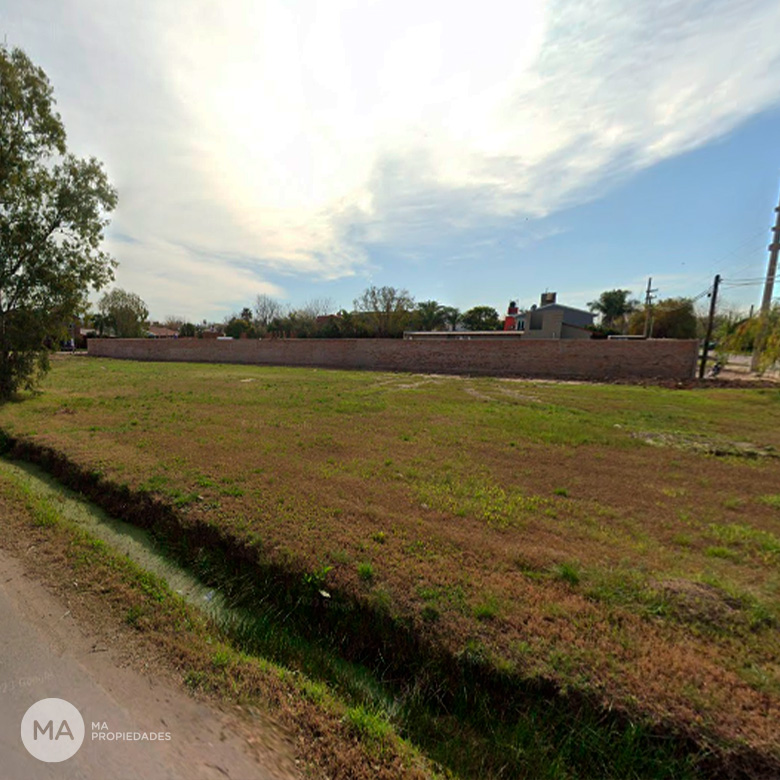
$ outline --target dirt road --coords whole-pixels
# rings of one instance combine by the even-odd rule
[[[107,780],[186,780],[216,780],[287,780],[297,775],[288,742],[271,728],[265,735],[248,740],[246,723],[235,713],[195,701],[171,684],[157,682],[133,669],[119,666],[112,650],[99,643],[87,629],[75,623],[65,606],[25,573],[20,563],[0,548],[0,775],[6,780]],[[20,737],[22,716],[38,700],[53,697],[64,699],[77,707],[86,725],[83,745],[73,757],[59,763],[44,763],[28,753]],[[169,734],[171,740],[109,739],[107,734]]]

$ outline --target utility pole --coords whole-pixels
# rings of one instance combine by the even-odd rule
[[[649,277],[646,293],[645,304],[645,318],[644,337],[645,339],[650,338],[652,331],[652,315],[651,306],[653,297],[652,293],[657,292],[657,288],[652,288],[652,277]]]
[[[751,371],[758,371],[760,362],[760,356],[766,340],[769,323],[769,315],[775,278],[777,270],[778,256],[780,252],[780,201],[775,209],[776,217],[774,226],[772,243],[768,247],[770,254],[760,313],[760,323],[759,332],[754,347],[751,363]]]
[[[707,329],[703,347],[699,372],[699,380],[704,378],[710,342],[712,337],[718,290],[721,278],[719,274],[714,277],[714,281],[711,296]]]

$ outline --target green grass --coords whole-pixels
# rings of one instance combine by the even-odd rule
[[[555,567],[554,572],[557,578],[564,582],[565,582],[572,586],[578,585],[580,581],[580,575],[578,566],[572,563],[566,562]]]

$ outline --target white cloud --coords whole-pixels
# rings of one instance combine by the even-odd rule
[[[153,317],[159,318],[170,315],[181,316],[191,321],[198,321],[210,311],[217,320],[251,303],[257,294],[263,293],[279,298],[285,298],[285,289],[266,281],[253,270],[250,263],[236,258],[210,257],[190,248],[153,238],[137,242],[113,238],[106,241],[106,249],[122,261],[117,272],[116,285],[141,294]]]
[[[268,273],[298,274],[313,279],[336,279],[369,268],[372,243],[399,244],[399,250],[435,244],[438,235],[519,215],[541,216],[594,197],[629,173],[715,139],[749,116],[780,102],[780,5],[774,0],[525,0],[484,0],[478,6],[441,0],[298,0],[218,0],[105,3],[100,0],[52,0],[11,8],[5,19],[10,44],[23,46],[50,74],[73,146],[106,160],[121,197],[113,229],[141,243],[112,246],[123,265],[119,280],[160,301],[157,315],[186,309],[165,296],[191,301],[190,311],[217,312],[217,302],[246,299],[266,289]]]

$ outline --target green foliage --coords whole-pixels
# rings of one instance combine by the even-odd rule
[[[455,330],[462,320],[462,314],[458,308],[450,306],[443,306],[442,310],[444,322],[448,329]]]
[[[780,509],[780,494],[768,494],[760,497],[760,501],[768,506]]]
[[[21,387],[32,387],[47,368],[45,341],[63,338],[67,325],[83,306],[88,288],[99,289],[113,278],[114,260],[99,248],[107,221],[104,215],[115,208],[117,197],[97,159],[82,160],[67,152],[64,125],[54,109],[53,91],[43,70],[35,66],[21,50],[0,46],[0,291],[0,397],[8,397]]]
[[[433,331],[442,329],[445,325],[446,317],[446,313],[445,308],[436,301],[431,300],[418,303],[412,319],[411,327],[416,330],[427,331]]]
[[[588,303],[588,309],[601,315],[601,324],[608,328],[621,327],[625,324],[626,317],[636,309],[638,302],[629,298],[631,291],[622,289],[616,289],[602,292],[598,299]]]
[[[762,371],[780,361],[780,304],[774,304],[767,314],[764,322],[760,316],[756,316],[725,324],[718,333],[719,349],[724,352],[751,353],[759,341],[763,329],[764,337],[759,367]]]
[[[315,590],[320,590],[324,588],[327,575],[334,567],[329,565],[324,565],[315,571],[304,574],[303,579],[304,584]]]
[[[491,620],[497,617],[500,609],[498,601],[494,595],[488,593],[480,602],[475,605],[473,612],[475,618],[480,621]]]
[[[751,338],[751,350],[754,345],[760,344],[761,356],[759,362],[759,368],[762,372],[776,363],[780,362],[780,304],[775,303],[764,316],[757,316],[744,322],[744,329]]]
[[[346,713],[346,719],[349,724],[359,735],[370,743],[378,746],[382,745],[391,738],[392,733],[392,729],[388,722],[379,715],[372,712],[360,704],[359,706],[348,709]]]
[[[578,566],[575,563],[565,562],[556,566],[554,569],[555,576],[559,579],[573,586],[579,584],[581,577]]]
[[[148,315],[148,309],[145,303],[137,294],[126,291],[120,288],[115,288],[109,292],[105,293],[100,300],[98,306],[106,324],[112,329],[118,338],[138,338],[145,336],[145,326]]]
[[[235,339],[239,339],[243,336],[247,338],[256,338],[260,335],[249,317],[243,316],[249,311],[245,309],[240,316],[234,316],[227,321],[224,330],[225,336],[230,336]],[[251,318],[251,311],[249,313]]]
[[[652,307],[651,313],[652,325],[651,338],[693,339],[697,337],[697,328],[698,324],[692,300],[687,298],[668,298],[660,301]],[[639,335],[645,333],[646,309],[642,308],[633,312],[629,320],[629,333]]]
[[[487,306],[478,306],[470,309],[462,315],[461,321],[467,329],[471,331],[492,330],[500,330],[502,326],[498,313],[494,308]]]

